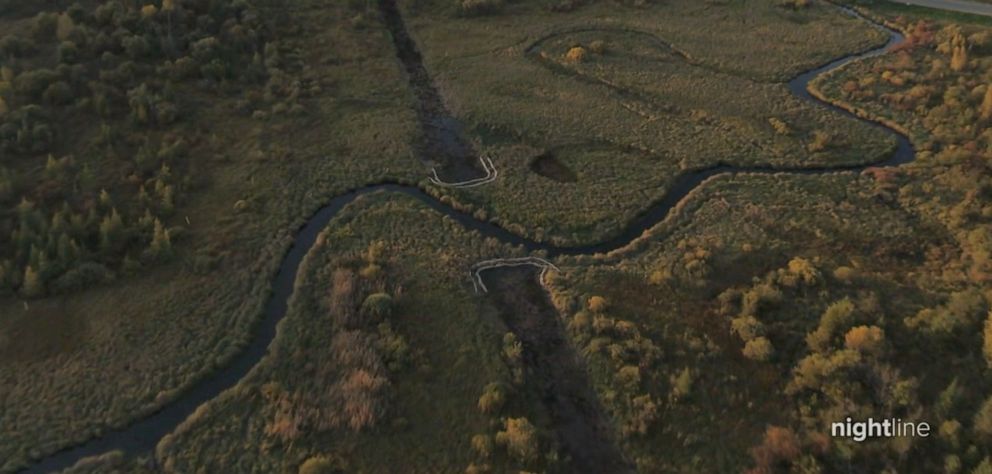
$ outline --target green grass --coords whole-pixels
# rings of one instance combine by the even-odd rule
[[[503,177],[489,186],[448,193],[457,200],[512,229],[543,240],[574,244],[603,240],[664,194],[678,172],[723,163],[739,165],[809,166],[876,161],[888,151],[889,139],[864,125],[795,99],[779,81],[838,56],[884,42],[882,34],[834,10],[820,6],[798,13],[762,2],[743,11],[735,4],[699,6],[696,2],[668,2],[641,8],[594,3],[570,13],[554,13],[515,4],[494,15],[464,19],[421,4],[407,21],[422,50],[427,64],[452,112],[474,132],[482,152],[492,155]],[[554,154],[579,177],[575,183],[560,183],[533,174],[528,168],[530,161],[547,151]],[[564,59],[568,49],[579,44],[591,50],[597,40],[606,44],[603,54],[589,53],[580,64]],[[828,149],[811,154],[807,148],[817,130],[837,137]],[[792,131],[779,135],[768,119],[783,120]],[[663,45],[667,41],[691,59],[683,59]],[[785,39],[767,42],[766,34]]]
[[[197,378],[205,376],[237,350],[259,316],[273,273],[289,243],[288,234],[332,196],[362,184],[389,179],[412,182],[422,179],[424,171],[407,148],[417,130],[409,92],[385,30],[374,23],[366,30],[355,29],[340,19],[354,16],[320,1],[301,6],[291,18],[302,30],[283,39],[308,66],[298,73],[313,84],[321,84],[322,92],[303,101],[308,113],[298,117],[274,117],[264,122],[236,115],[222,102],[202,111],[197,120],[209,138],[193,148],[207,184],[177,211],[187,230],[175,243],[177,255],[173,263],[76,294],[24,303],[10,296],[0,300],[0,371],[5,375],[4,389],[1,393],[0,471],[22,466],[28,457],[40,456],[135,418],[164,403]],[[235,204],[244,199],[247,209],[235,212]],[[374,74],[380,80],[366,81],[367,74]]]
[[[476,408],[476,401],[487,383],[510,378],[499,356],[501,338],[506,329],[492,311],[480,306],[465,269],[479,259],[512,253],[505,248],[484,241],[409,198],[375,194],[352,205],[331,223],[304,263],[291,305],[271,352],[239,385],[203,407],[159,446],[158,456],[170,469],[183,472],[200,468],[249,472],[293,471],[307,457],[324,455],[336,460],[350,472],[389,472],[402,465],[405,472],[461,471],[472,461],[471,436],[490,430],[489,419]],[[365,253],[371,242],[381,242],[380,276],[359,278],[360,285],[394,294],[395,307],[386,321],[409,344],[410,356],[401,369],[388,371],[389,387],[384,415],[374,426],[358,432],[342,427],[320,430],[308,425],[299,439],[285,444],[263,430],[274,418],[275,406],[263,398],[260,388],[271,383],[306,399],[330,392],[354,362],[333,349],[336,340],[348,331],[375,335],[375,324],[344,327],[338,321],[342,313],[327,308],[328,295],[335,295],[331,278],[336,269],[367,267]],[[357,346],[354,354],[369,350],[377,362],[383,354]],[[334,412],[344,409],[336,402],[321,408]],[[240,419],[235,425],[230,422],[232,416]]]

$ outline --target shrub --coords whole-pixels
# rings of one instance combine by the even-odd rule
[[[625,390],[629,392],[636,392],[640,386],[641,380],[641,374],[640,370],[637,366],[628,365],[624,366],[617,372],[616,379],[617,384]]]
[[[37,14],[34,19],[31,26],[31,33],[34,38],[39,41],[45,41],[54,37],[56,27],[58,19],[58,14],[49,12],[42,12]]]
[[[992,437],[992,397],[989,397],[980,407],[974,418],[973,425],[973,430],[978,434],[988,437]]]
[[[779,135],[790,135],[792,132],[791,128],[783,121],[774,117],[767,119],[771,125]]]
[[[377,322],[389,317],[392,311],[393,303],[393,299],[389,294],[383,293],[374,293],[365,298],[361,306],[361,314],[373,322]]]
[[[480,457],[485,458],[491,457],[494,449],[494,442],[492,436],[482,434],[478,434],[473,437],[471,442],[473,448]]]
[[[537,458],[539,451],[539,443],[536,429],[525,416],[518,418],[509,418],[504,421],[504,430],[497,432],[495,439],[496,443],[504,447],[511,456],[522,462],[530,462]]]
[[[671,395],[674,400],[680,400],[690,396],[694,379],[690,369],[686,366],[679,374],[679,375],[672,378],[672,382]]]
[[[498,383],[490,383],[485,388],[484,392],[479,398],[478,403],[478,407],[482,413],[489,414],[498,412],[503,406],[506,400],[502,386]]]
[[[762,444],[752,449],[751,454],[757,465],[755,472],[777,472],[774,468],[777,464],[784,462],[788,463],[797,458],[801,453],[801,447],[799,438],[791,429],[777,426],[768,426]]]
[[[808,152],[814,153],[824,151],[830,146],[832,138],[828,133],[818,130],[813,132],[813,137],[811,141],[807,146]]]
[[[571,48],[567,51],[565,55],[565,59],[569,62],[576,63],[582,62],[587,54],[587,50],[580,46],[576,46]]]
[[[114,279],[114,273],[102,264],[89,262],[81,264],[77,267],[67,272],[55,280],[52,284],[52,289],[58,293],[63,293],[75,291],[95,285],[107,282]]]
[[[884,333],[882,329],[876,326],[866,326],[862,325],[850,329],[845,336],[845,348],[852,349],[864,353],[869,353],[876,354],[881,352],[884,342]]]
[[[588,306],[589,310],[597,313],[601,313],[605,311],[608,306],[607,302],[604,297],[598,296],[591,296],[588,301]]]
[[[307,459],[299,466],[298,473],[301,474],[331,474],[340,471],[332,460],[324,456],[314,456]]]
[[[505,334],[503,341],[503,353],[509,363],[514,364],[518,364],[521,360],[523,352],[523,348],[522,344],[518,339],[516,335],[511,332]]]
[[[758,337],[748,341],[745,345],[742,351],[742,354],[749,359],[762,362],[770,359],[774,352],[774,349],[770,341],[765,337]]]
[[[15,80],[15,87],[18,92],[30,98],[38,98],[42,95],[49,85],[58,80],[59,76],[56,72],[49,69],[40,68],[31,71],[25,72],[17,76]]]
[[[64,41],[59,46],[57,52],[59,63],[69,64],[77,62],[79,59],[79,49],[75,43],[71,41]]]
[[[658,418],[659,412],[657,404],[649,395],[641,395],[631,399],[630,411],[625,420],[623,431],[625,435],[636,434],[644,435],[647,434],[651,426]]]
[[[74,96],[72,89],[65,81],[58,81],[49,85],[43,94],[43,100],[47,103],[54,105],[64,105],[71,102],[73,100]]]

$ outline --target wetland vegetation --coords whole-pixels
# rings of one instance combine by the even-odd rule
[[[811,93],[884,128],[803,99],[790,92],[788,80],[834,59],[884,45],[888,34],[826,2],[421,0],[393,2],[190,0],[15,3],[0,2],[0,471],[61,469],[86,456],[67,472],[649,472],[907,472],[983,473],[992,471],[992,317],[992,233],[988,161],[992,155],[992,22],[978,17],[856,1],[846,3],[905,34],[906,40],[885,53],[816,76]],[[932,437],[853,440],[829,437],[829,423],[845,418],[894,417],[931,423]],[[472,283],[475,263],[524,256],[550,257],[553,267],[484,270],[487,293]],[[478,176],[477,156],[491,156],[499,178],[483,186],[459,188],[428,180],[431,168],[454,181]],[[890,156],[896,146],[886,127],[910,136],[917,160],[897,167],[872,167]],[[740,172],[708,175],[673,195],[679,176],[716,166]],[[114,445],[142,422],[154,423],[164,436]],[[622,232],[644,214],[653,219],[640,239]],[[627,239],[606,255],[595,244],[619,235]],[[60,452],[90,439],[111,440]]]

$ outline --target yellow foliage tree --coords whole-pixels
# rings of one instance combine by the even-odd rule
[[[604,297],[598,296],[591,296],[588,301],[588,306],[589,310],[599,313],[605,311],[607,307],[607,302]]]
[[[569,49],[566,55],[566,60],[576,63],[581,62],[585,58],[586,54],[586,49],[580,46],[576,46]]]
[[[963,35],[959,33],[952,38],[952,55],[950,64],[950,68],[954,71],[962,71],[967,66],[968,62],[967,43]]]
[[[980,111],[981,117],[984,120],[989,120],[992,116],[992,83],[986,87],[986,90]]]
[[[144,18],[149,18],[154,16],[158,11],[157,7],[153,4],[149,4],[142,7],[141,12],[141,16]]]
[[[877,353],[881,351],[884,341],[884,331],[880,328],[876,326],[866,326],[862,325],[853,328],[848,331],[845,336],[845,348],[852,349],[864,353]]]
[[[505,430],[497,432],[495,440],[497,444],[504,446],[510,455],[521,461],[528,462],[536,459],[539,453],[539,448],[537,432],[536,428],[524,417],[518,418],[508,418],[505,422]]]

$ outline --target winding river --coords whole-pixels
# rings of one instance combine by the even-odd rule
[[[867,165],[807,168],[741,167],[725,164],[684,172],[662,199],[654,203],[619,234],[604,242],[586,246],[562,247],[527,239],[494,224],[478,220],[470,214],[453,209],[416,187],[390,183],[372,184],[337,196],[318,211],[297,232],[291,247],[282,261],[272,284],[272,291],[247,346],[223,368],[193,384],[176,399],[154,412],[120,430],[107,431],[101,436],[74,447],[66,448],[30,466],[23,472],[49,472],[67,468],[82,458],[116,450],[133,455],[153,451],[159,440],[171,432],[200,406],[237,384],[265,355],[276,334],[276,325],[285,315],[301,262],[314,244],[318,235],[344,207],[362,195],[378,192],[391,192],[411,196],[427,206],[453,219],[467,228],[509,244],[520,246],[529,251],[545,251],[549,257],[603,253],[623,247],[642,235],[644,231],[663,221],[677,204],[707,179],[716,175],[740,173],[784,173],[810,175],[862,170],[869,166],[878,167],[898,166],[912,161],[916,155],[908,137],[880,123],[869,121],[812,96],[807,89],[809,82],[816,77],[855,61],[883,54],[893,45],[903,40],[903,35],[843,7],[845,13],[855,16],[890,35],[888,43],[881,47],[844,57],[799,75],[787,83],[789,90],[798,97],[845,116],[868,123],[894,136],[898,142],[895,152],[883,161]],[[419,52],[407,49],[416,47],[408,35],[392,0],[383,0],[383,9],[392,8],[394,15],[387,15],[387,25],[397,39],[398,56],[409,72],[411,82],[422,81],[425,74]],[[424,132],[446,136],[453,127],[427,124]],[[451,174],[461,177],[473,172],[458,166]],[[439,106],[430,97],[427,108],[436,111]],[[456,148],[464,154],[463,141]]]

